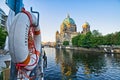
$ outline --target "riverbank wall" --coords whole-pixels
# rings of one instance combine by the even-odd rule
[[[114,53],[120,53],[120,48],[116,48],[115,50],[114,48]]]
[[[83,51],[94,52],[106,53],[103,47],[101,49],[100,47],[96,48],[89,48],[77,47],[72,47],[66,46],[68,47],[62,47],[60,48],[64,49],[77,50]],[[113,48],[113,53],[120,53],[120,48]]]

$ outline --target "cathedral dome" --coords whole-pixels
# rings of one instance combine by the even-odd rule
[[[70,17],[68,14],[67,18],[64,19],[63,22],[60,27],[60,33],[65,32],[76,32],[76,25],[73,19],[71,18]]]
[[[71,18],[70,17],[68,14],[67,18],[64,19],[63,23],[68,26],[70,26],[72,23],[74,26],[75,23],[73,19]]]
[[[90,26],[88,22],[86,22],[81,26],[84,28],[89,28]]]
[[[67,28],[65,24],[63,23],[60,28],[60,32],[62,32],[66,30]]]

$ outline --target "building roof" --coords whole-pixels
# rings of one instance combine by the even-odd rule
[[[67,25],[71,24],[75,24],[75,21],[71,18],[70,17],[68,13],[67,18],[64,19],[63,23]]]

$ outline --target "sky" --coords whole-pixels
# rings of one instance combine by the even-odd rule
[[[26,9],[26,10],[30,11],[30,7],[33,7],[33,10],[38,11],[40,14],[40,18],[39,23],[41,30],[42,41],[45,42],[51,42],[55,41],[55,34],[57,30],[60,31],[60,26],[65,18],[66,18],[68,13],[70,16],[75,22],[77,26],[77,32],[81,32],[82,30],[82,24],[84,24],[84,22],[88,22],[90,26],[91,31],[96,30],[97,30],[103,34],[104,35],[115,32],[120,31],[120,0],[23,0],[24,6]],[[5,4],[5,0],[0,0],[0,7],[7,15],[9,12],[9,7]]]

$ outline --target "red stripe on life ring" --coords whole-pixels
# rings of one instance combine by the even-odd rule
[[[36,50],[35,53],[36,55],[40,56],[40,52]]]
[[[36,35],[39,35],[40,34],[40,30],[36,31],[34,31],[35,36]]]
[[[22,8],[22,12],[26,14],[28,17],[30,21],[30,26],[32,26],[32,18],[31,14],[27,11],[26,12],[25,8]]]

